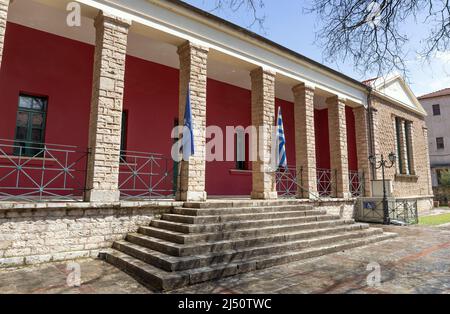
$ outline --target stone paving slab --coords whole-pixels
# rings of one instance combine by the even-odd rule
[[[388,232],[395,232],[399,234],[398,238],[309,260],[293,263],[200,284],[174,291],[170,293],[220,293],[225,294],[254,293],[349,293],[450,293],[450,228],[414,226],[410,227],[391,227],[383,228]],[[56,263],[12,269],[0,269],[0,293],[81,293],[85,294],[112,293],[126,294],[131,293],[145,294],[158,292],[146,288],[129,276],[101,260],[86,259],[75,261],[80,264],[82,285],[78,287],[68,287],[66,281],[69,273],[66,269],[68,263]],[[381,273],[381,285],[372,287],[367,286],[367,277],[371,271],[366,270],[369,263],[379,263]]]

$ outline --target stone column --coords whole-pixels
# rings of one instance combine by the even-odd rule
[[[251,92],[252,104],[252,125],[258,129],[258,137],[254,144],[258,155],[252,163],[252,181],[253,185],[251,198],[255,199],[276,199],[277,197],[275,170],[271,167],[272,147],[272,139],[274,130],[275,116],[275,73],[263,68],[257,68],[251,72],[251,80],[252,88]]]
[[[347,134],[346,124],[345,105],[346,100],[338,97],[333,97],[328,99],[327,98],[329,127],[330,149],[330,159],[331,168],[334,174],[335,196],[339,198],[350,198],[349,188],[348,165]]]
[[[206,156],[206,103],[207,81],[207,62],[208,48],[203,47],[190,42],[186,42],[178,48],[180,63],[179,117],[179,121],[183,122],[188,89],[189,86],[194,134],[195,149],[194,156],[190,157],[189,161],[180,161],[180,173],[179,184],[177,194],[177,199],[183,201],[206,201],[207,195],[205,190]]]
[[[0,68],[1,68],[3,52],[3,50],[5,39],[7,20],[8,11],[10,0],[0,0]]]
[[[400,156],[398,156],[399,160],[401,160],[401,164],[399,169],[401,174],[407,174],[408,172],[407,148],[405,128],[405,120],[401,119],[399,121],[399,133],[398,131],[399,137],[398,141],[400,148]]]
[[[121,124],[125,70],[128,30],[132,22],[106,13],[100,12],[95,21],[96,35],[96,42],[94,59],[93,82],[91,107],[89,131],[89,141],[90,153],[88,163],[86,201],[95,202],[112,202],[119,201],[120,195],[118,184],[120,151],[121,131]]]
[[[373,154],[379,156],[381,153],[381,148],[380,137],[379,135],[383,133],[379,131],[379,124],[380,126],[379,115],[378,111],[376,108],[372,107],[369,113],[371,117],[373,127],[372,132],[373,150]],[[381,169],[377,169],[373,166],[371,164],[371,173],[373,173],[373,177],[372,180],[377,180],[381,179],[382,175],[381,173]],[[395,122],[394,124],[394,130],[395,128]]]
[[[304,84],[300,84],[293,87],[294,99],[295,138],[297,177],[298,186],[297,193],[298,198],[311,198],[317,195],[316,149],[315,142],[314,107],[314,95],[315,91],[314,87]]]
[[[359,106],[361,107],[354,108],[353,111],[355,119],[355,125],[356,141],[357,153],[358,169],[363,172],[364,178],[364,190],[365,196],[371,196],[371,168],[369,158],[369,129],[367,115],[367,111],[364,106]]]
[[[428,192],[429,195],[433,195],[433,189],[431,169],[430,162],[429,150],[428,137],[428,130],[426,126],[424,126],[423,129],[423,135],[424,139],[423,139],[426,150],[423,152],[425,157],[426,166],[428,179],[427,178]]]

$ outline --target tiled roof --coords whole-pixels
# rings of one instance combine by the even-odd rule
[[[450,95],[450,88],[446,88],[441,90],[418,97],[419,100],[425,99],[438,97]]]

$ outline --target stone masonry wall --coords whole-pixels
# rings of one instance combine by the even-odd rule
[[[187,201],[204,201],[207,197],[205,189],[206,163],[205,164],[206,154],[206,99],[207,77],[207,64],[208,48],[202,47],[191,42],[187,42],[178,48],[178,52],[180,60],[180,71],[179,116],[180,126],[183,121],[188,89],[189,86],[195,145],[195,155],[190,157],[189,161],[182,161],[180,167],[180,175],[177,199]]]
[[[122,112],[125,70],[125,62],[127,47],[127,40],[128,30],[131,22],[111,15],[100,13],[95,20],[96,34],[96,43],[94,59],[93,85],[89,132],[89,142],[90,152],[88,164],[86,200],[92,202],[118,201],[120,197],[118,186],[120,150]]]
[[[386,169],[386,178],[392,180],[393,184],[394,196],[398,197],[417,196],[429,196],[433,195],[429,167],[428,145],[426,127],[425,122],[423,117],[408,110],[395,106],[384,100],[379,98],[372,98],[372,106],[376,111],[374,118],[375,150],[377,154],[383,154],[386,156],[392,152],[397,154],[396,145],[396,133],[394,119],[398,117],[411,122],[411,132],[413,143],[413,148],[415,175],[399,175],[396,166],[390,169]],[[381,174],[378,170],[377,175],[377,179],[381,179]]]
[[[303,174],[297,178],[300,179],[299,186],[297,193],[299,197],[303,197],[310,198],[317,194],[316,154],[315,139],[314,110],[314,87],[303,84],[293,87],[294,99],[295,133],[296,160],[297,162],[297,173]]]
[[[251,76],[252,88],[251,92],[252,104],[252,125],[258,128],[258,134],[257,145],[258,156],[257,160],[252,162],[252,180],[253,184],[252,193],[252,198],[257,199],[276,199],[277,195],[274,169],[270,168],[272,152],[272,139],[275,121],[275,73],[259,67],[251,72]],[[261,133],[261,126],[263,130]]]
[[[0,69],[1,67],[2,59],[5,36],[7,20],[8,11],[10,0],[0,0]]]
[[[110,248],[113,242],[124,238],[127,233],[136,231],[141,226],[147,226],[154,217],[166,211],[162,209],[129,207],[125,208],[90,207],[84,208],[18,209],[0,210],[0,267],[16,266],[87,257],[97,257],[100,250]]]

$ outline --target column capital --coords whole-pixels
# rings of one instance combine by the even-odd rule
[[[344,103],[344,105],[347,101],[347,98],[338,95],[334,95],[334,96],[329,97],[326,99],[326,103],[329,105],[335,104],[338,103]]]
[[[178,55],[182,55],[187,54],[193,51],[199,51],[203,53],[209,53],[209,48],[196,43],[194,43],[190,41],[186,41],[178,47],[177,51]]]
[[[314,92],[315,90],[315,86],[311,84],[302,82],[303,83],[296,84],[298,85],[293,86],[292,90],[294,94],[294,95],[302,92],[306,90]]]
[[[128,29],[131,26],[132,22],[131,20],[119,17],[107,12],[101,11],[99,11],[99,12],[95,18],[94,23],[95,28],[97,28],[100,26],[106,24],[104,23],[109,23],[118,26],[123,27]]]
[[[253,78],[255,78],[259,76],[264,75],[270,76],[274,78],[275,78],[276,74],[276,72],[270,69],[263,67],[259,67],[254,69],[250,72],[250,76]]]

